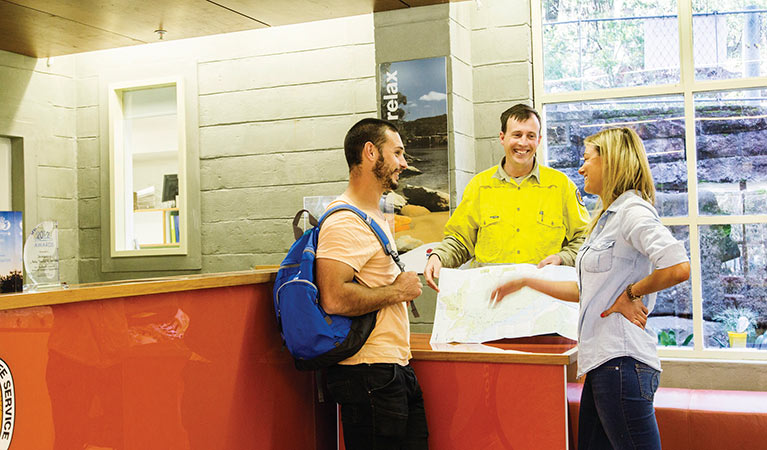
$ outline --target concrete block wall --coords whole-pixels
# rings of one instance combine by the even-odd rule
[[[260,264],[278,264],[293,240],[291,225],[293,216],[302,206],[304,196],[341,194],[347,184],[348,170],[343,153],[343,138],[349,127],[359,119],[376,115],[375,67],[372,17],[368,15],[133,47],[77,55],[78,133],[78,171],[83,183],[80,187],[80,261],[82,282],[176,274],[181,272],[101,272],[102,223],[100,218],[101,196],[108,193],[108,184],[101,178],[99,111],[99,78],[124,70],[145,74],[137,79],[150,79],[169,65],[195,65],[199,123],[198,134],[187,139],[199,139],[200,208],[202,272],[241,270]]]
[[[499,142],[500,123],[499,116],[506,109],[516,103],[525,102],[532,105],[533,94],[532,87],[532,53],[530,4],[528,0],[483,0],[479,6],[472,8],[472,36],[471,46],[472,50],[474,101],[474,113],[476,144],[476,167],[478,172],[498,163],[503,155],[503,150]]]
[[[151,79],[160,67],[193,64],[196,68],[199,129],[199,149],[202,272],[245,269],[256,264],[278,264],[292,240],[289,222],[305,195],[338,195],[344,188],[348,176],[342,148],[343,134],[359,118],[377,115],[376,63],[446,55],[448,75],[450,189],[454,208],[472,174],[496,163],[503,151],[497,141],[497,115],[513,102],[531,100],[529,6],[522,0],[486,0],[481,3],[461,2],[180,41],[172,41],[43,60],[6,53],[0,59],[1,96],[19,98],[0,109],[0,123],[33,124],[25,139],[30,146],[26,163],[35,169],[26,178],[36,189],[28,189],[27,214],[58,218],[62,235],[63,280],[71,283],[174,274],[179,272],[102,272],[102,196],[108,193],[108,182],[102,175],[100,118],[106,105],[100,105],[99,83],[111,74],[129,70]]]
[[[74,59],[70,56],[45,59],[37,59],[11,53],[0,50],[0,135],[11,138],[16,146],[20,142],[24,160],[24,204],[25,238],[35,225],[46,220],[58,220],[60,279],[71,284],[79,279],[77,259],[78,255],[77,205],[78,191],[76,160],[75,125],[76,121],[76,89],[74,79],[75,68]]]
[[[101,161],[100,152],[100,144],[98,128],[98,114],[99,110],[98,99],[98,77],[94,74],[77,77],[76,84],[77,125],[76,132],[78,187],[78,219],[79,267],[80,283],[103,281],[101,274],[100,253],[101,239],[100,206],[101,187],[100,170]]]
[[[256,31],[253,38],[275,44],[235,58],[221,59],[212,55],[199,61],[201,181],[203,222],[202,233],[203,272],[241,269],[257,264],[278,264],[293,240],[290,224],[294,214],[301,208],[305,196],[341,194],[348,180],[348,170],[343,151],[343,139],[346,132],[357,120],[376,115],[374,47],[371,16],[350,18]]]
[[[448,83],[450,88],[449,105],[450,115],[449,132],[451,138],[449,142],[449,151],[451,174],[451,210],[454,210],[461,201],[463,192],[470,179],[476,172],[474,113],[474,91],[473,84],[474,74],[472,62],[472,51],[471,47],[472,37],[471,14],[476,5],[471,2],[462,2],[458,3],[450,3],[449,18],[449,32],[450,52],[448,66]]]

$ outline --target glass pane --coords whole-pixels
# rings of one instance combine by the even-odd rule
[[[692,311],[691,281],[689,280],[672,287],[658,292],[656,302],[652,312],[648,318],[648,325],[658,334],[658,346],[679,346],[694,347]],[[683,242],[689,256],[689,226],[669,226],[668,228],[677,239]]]
[[[0,211],[12,211],[12,188],[11,157],[12,153],[11,148],[11,143],[10,139],[4,137],[0,137]]]
[[[705,80],[727,79],[761,76],[767,74],[767,48],[765,44],[765,26],[767,26],[767,0],[727,0],[723,1],[701,0],[693,0],[693,27],[694,59],[696,79]]]
[[[153,248],[179,247],[181,234],[177,201],[179,162],[176,85],[122,91],[122,138],[121,157],[115,159],[123,166],[116,187],[117,205],[121,205],[116,216],[116,250],[135,250]]]
[[[767,224],[729,224],[700,226],[700,246],[705,346],[715,348],[744,347],[767,350],[767,336],[765,332],[767,325]]]
[[[661,216],[687,216],[687,172],[685,148],[684,109],[682,96],[657,97],[612,99],[584,102],[549,104],[545,105],[546,134],[548,155],[546,164],[562,171],[570,177],[580,189],[588,208],[592,209],[597,200],[596,196],[586,194],[583,190],[583,178],[577,172],[582,162],[584,138],[606,128],[617,126],[632,127],[643,140],[656,186],[656,208]]]
[[[696,94],[694,98],[696,118],[697,168],[699,198],[698,203],[700,214],[705,215],[767,214],[767,94],[767,90],[748,90],[726,91]]]
[[[605,0],[542,0],[544,80],[545,92],[559,92],[674,83],[679,81],[679,42],[676,0],[661,0],[654,2],[631,0],[616,2]]]

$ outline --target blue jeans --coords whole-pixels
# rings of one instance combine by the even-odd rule
[[[608,361],[587,373],[582,393],[579,416],[578,450],[617,450],[632,449],[661,450],[660,437],[653,406],[653,399],[659,383],[659,372],[645,364],[630,357],[619,357]]]
[[[349,366],[336,365],[329,368],[327,372],[327,386],[333,400],[340,404],[345,446],[349,450],[363,449],[372,450],[428,449],[428,433],[422,392],[412,367],[395,364],[361,364]]]

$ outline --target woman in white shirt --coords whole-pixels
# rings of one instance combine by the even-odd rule
[[[690,266],[684,247],[662,224],[654,207],[655,188],[642,141],[633,130],[624,127],[604,130],[585,139],[584,162],[578,172],[584,176],[584,191],[600,196],[588,228],[588,237],[575,259],[579,282],[553,282],[530,278],[515,279],[497,288],[491,296],[496,301],[526,286],[566,301],[580,302],[578,332],[578,377],[586,375],[580,406],[578,440],[578,450],[607,449],[660,449],[660,438],[653,408],[653,398],[659,382],[660,364],[656,348],[657,337],[652,330],[645,329],[648,315],[655,305],[655,293],[689,279]]]

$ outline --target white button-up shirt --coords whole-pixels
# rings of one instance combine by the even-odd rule
[[[657,210],[633,191],[627,191],[617,198],[602,215],[576,257],[576,265],[580,295],[580,305],[578,331],[578,373],[579,377],[611,359],[627,355],[657,370],[661,369],[656,347],[657,333],[648,327],[643,329],[628,321],[621,313],[614,313],[603,319],[600,314],[609,308],[630,283],[635,283],[650,274],[653,270],[670,267],[689,260],[683,243],[675,239],[667,228],[661,224]],[[654,293],[641,298],[650,313],[654,308],[656,297]]]

